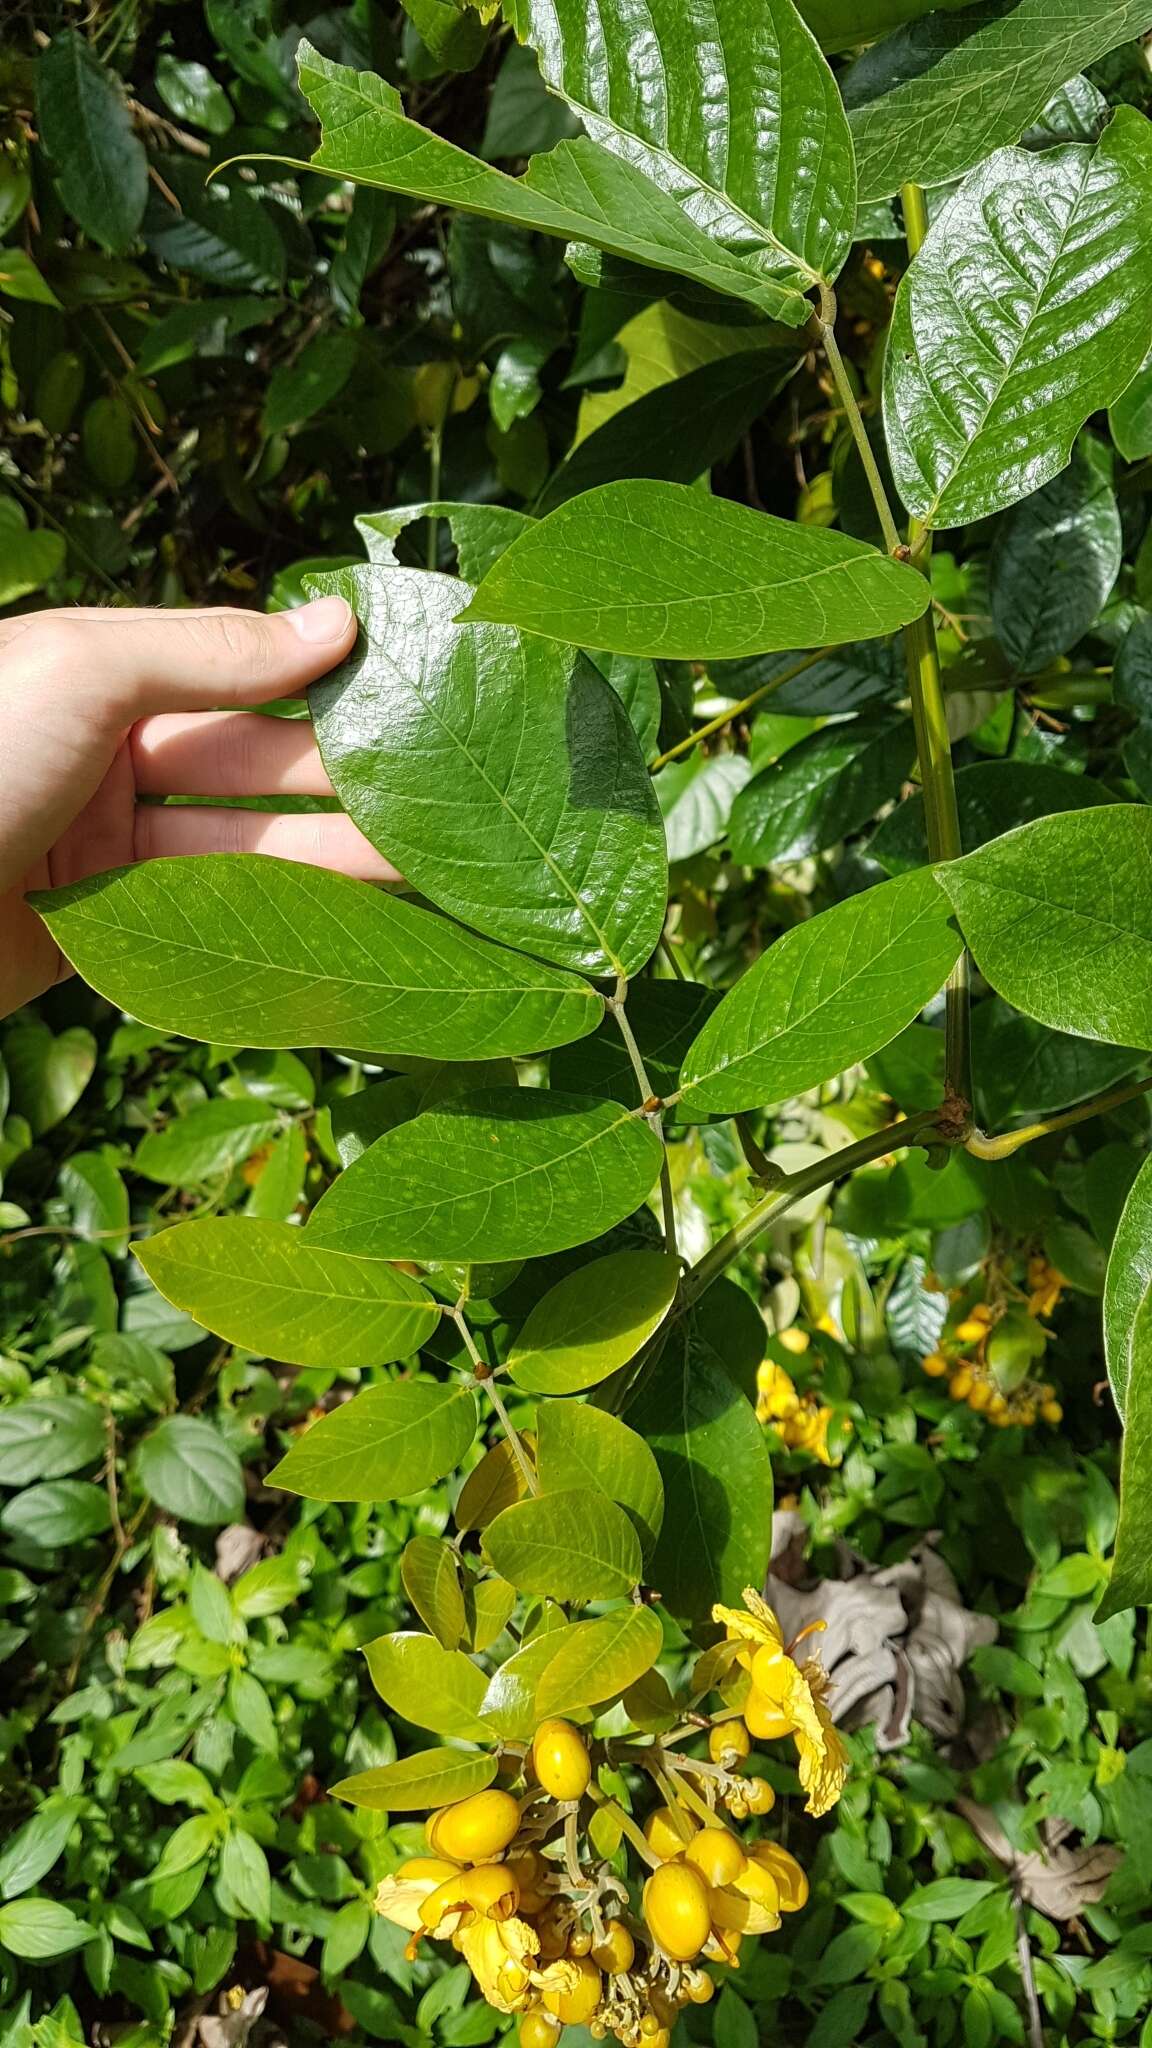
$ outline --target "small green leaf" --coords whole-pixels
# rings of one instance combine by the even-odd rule
[[[570,1630],[538,1681],[535,1702],[539,1716],[563,1715],[616,1698],[652,1667],[663,1648],[663,1630],[654,1609],[631,1605],[594,1620],[580,1623]]]
[[[945,981],[961,949],[944,898],[929,872],[921,870],[866,891],[790,930],[767,950],[712,1014],[687,1055],[681,1077],[685,1106],[693,1112],[735,1112],[795,1096],[868,1057],[904,1029]]]
[[[55,35],[39,60],[37,107],[41,140],[54,165],[61,198],[70,215],[105,249],[119,253],[128,248],[139,230],[148,196],[148,166],[144,146],[135,134],[120,78],[97,58],[87,39],[71,28]]]
[[[1146,884],[1152,853],[1152,810],[1119,803],[1088,811],[1038,819],[937,871],[982,974],[999,994],[1044,1025],[1127,1047],[1152,1048],[1152,909]]]
[[[418,1533],[405,1544],[400,1561],[401,1578],[409,1601],[443,1649],[450,1651],[457,1648],[466,1632],[467,1616],[457,1554],[452,1545],[438,1537]]]
[[[316,335],[299,354],[277,368],[269,380],[265,397],[261,425],[265,436],[282,433],[305,422],[324,407],[334,402],[349,380],[356,360],[358,344],[355,332],[345,329]]]
[[[312,1245],[307,1232],[287,1223],[211,1217],[178,1225],[136,1245],[136,1255],[158,1291],[210,1331],[250,1351],[294,1363],[342,1369],[379,1364],[411,1356],[439,1325],[441,1309],[417,1282],[380,1259],[362,1258]]]
[[[613,1105],[536,1089],[480,1091],[422,1115],[379,1138],[337,1181],[317,1205],[306,1232],[313,1243],[370,1257],[467,1262],[525,1258],[565,1249],[596,1237],[640,1206],[660,1172],[661,1144],[644,1121]]]
[[[18,1897],[39,1883],[60,1857],[84,1806],[82,1798],[50,1796],[27,1821],[13,1833],[0,1853],[0,1899],[9,1900]]]
[[[443,1649],[434,1637],[416,1632],[400,1632],[380,1637],[364,1645],[364,1653],[375,1688],[388,1707],[408,1721],[445,1737],[483,1739],[489,1732],[480,1713],[488,1682],[484,1673],[464,1652]]]
[[[993,1881],[950,1877],[937,1880],[914,1890],[902,1904],[901,1910],[906,1917],[916,1920],[957,1920],[974,1905],[991,1894],[996,1888]]]
[[[1019,825],[1060,812],[1086,809],[1117,801],[1111,790],[1090,777],[1043,762],[1002,760],[979,762],[956,770],[955,788],[962,846],[970,853],[1002,835],[1007,821]],[[868,853],[894,876],[926,864],[929,859],[922,793],[917,790],[904,799],[881,824],[869,842]]]
[[[13,1954],[33,1962],[44,1962],[72,1953],[92,1939],[95,1932],[92,1926],[82,1920],[68,1907],[54,1900],[39,1897],[23,1899],[0,1908],[0,1946]]]
[[[209,1422],[195,1416],[175,1415],[161,1422],[139,1445],[136,1455],[137,1475],[145,1491],[162,1508],[174,1516],[200,1526],[215,1527],[243,1519],[245,1498],[243,1469],[234,1449]]]
[[[729,835],[733,860],[744,866],[761,867],[802,859],[826,850],[863,826],[881,806],[897,795],[911,765],[914,743],[906,721],[890,714],[875,713],[811,733],[750,780],[737,795],[730,820]]]
[[[590,1263],[562,1279],[535,1305],[508,1355],[507,1366],[514,1380],[529,1393],[572,1394],[597,1383],[631,1359],[667,1315],[679,1282],[679,1263],[660,1252],[623,1251]]]
[[[408,1755],[394,1763],[358,1773],[331,1786],[331,1795],[368,1810],[405,1812],[438,1809],[485,1789],[498,1774],[496,1757],[438,1748]]]
[[[888,450],[898,490],[908,510],[930,527],[955,528],[1012,504],[1055,476],[1068,463],[1076,436],[1089,415],[1120,397],[1148,350],[1146,306],[1152,289],[1152,247],[1143,229],[1152,199],[1152,137],[1146,117],[1122,106],[1094,150],[1075,144],[1038,153],[1006,148],[992,156],[939,211],[898,292],[885,354],[884,413]]]
[[[0,605],[6,606],[43,587],[63,568],[66,556],[66,544],[63,536],[45,528],[30,529],[22,508],[11,498],[0,494],[0,543],[3,551],[0,563]],[[0,291],[11,290],[9,252],[0,252]]]
[[[524,532],[489,570],[462,618],[501,623],[576,644],[653,657],[708,659],[885,635],[921,615],[930,595],[918,572],[837,531],[796,525],[683,485],[640,479],[610,483],[571,500]]]
[[[56,1035],[39,1018],[13,1023],[3,1038],[3,1054],[11,1090],[11,1110],[26,1119],[35,1138],[62,1122],[79,1101],[95,1070],[98,1049],[92,1033],[81,1027],[71,1027]]]
[[[574,977],[500,949],[399,898],[335,873],[263,855],[210,855],[151,861],[31,898],[63,952],[97,990],[158,1029],[246,1046],[354,1045],[360,1049],[455,1060],[537,1051],[594,1029],[603,1012],[599,997]]]
[[[476,1427],[475,1397],[468,1383],[440,1384],[427,1378],[373,1386],[313,1424],[269,1475],[269,1483],[313,1499],[349,1501],[398,1499],[421,1491],[458,1465],[472,1443]]]
[[[1152,1602],[1152,1290],[1148,1270],[1149,1165],[1146,1161],[1129,1197],[1110,1260],[1105,1301],[1105,1338],[1109,1372],[1119,1405],[1122,1388],[1124,1429],[1121,1455],[1120,1510],[1111,1575],[1094,1617],[1098,1624],[1131,1607]],[[1143,1229],[1137,1246],[1132,1242],[1140,1225]],[[1130,1268],[1123,1263],[1131,1252],[1134,1256]],[[1133,1310],[1129,1323],[1122,1319]]]
[[[254,1097],[234,1099],[219,1098],[194,1108],[159,1131],[148,1133],[137,1149],[132,1165],[135,1172],[170,1186],[195,1187],[231,1173],[276,1134],[280,1120],[276,1110]]]
[[[35,1481],[62,1477],[94,1462],[106,1450],[107,1442],[103,1412],[94,1402],[72,1395],[23,1398],[0,1409],[0,1484],[12,1487],[26,1486]]]
[[[483,1533],[484,1552],[495,1569],[521,1592],[572,1602],[621,1597],[639,1582],[642,1564],[640,1542],[626,1512],[598,1491],[578,1489],[535,1496],[505,1510]]]
[[[42,1481],[11,1497],[0,1514],[0,1526],[8,1535],[47,1549],[83,1541],[108,1529],[111,1519],[107,1495],[103,1488],[92,1483],[70,1479]]]
[[[991,557],[990,594],[996,636],[1017,673],[1034,676],[1056,657],[1070,651],[1096,621],[1119,574],[1122,552],[1121,522],[1115,494],[1099,463],[1091,461],[1081,447],[1074,451],[1070,467],[1018,504],[1003,524]],[[1023,823],[1014,811],[1006,814]]]
[[[542,1493],[549,1494],[584,1487],[594,1488],[624,1508],[637,1529],[645,1555],[650,1552],[659,1534],[665,1508],[660,1469],[646,1441],[611,1412],[571,1401],[549,1400],[539,1408],[537,1423],[537,1466]]]

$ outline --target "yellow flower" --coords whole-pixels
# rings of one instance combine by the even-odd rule
[[[539,1968],[539,1936],[526,1920],[513,1916],[501,1922],[477,1918],[458,1932],[454,1943],[467,1962],[486,2001],[497,2010],[506,2013],[522,2012],[546,1992],[562,1995],[575,1987],[579,1974],[575,1963],[564,1957]]]
[[[374,1911],[415,1935],[427,1932],[420,1915],[420,1908],[443,1880],[433,1875],[410,1878],[397,1875],[384,1878],[378,1887],[374,1902]],[[455,1921],[452,1926],[442,1923],[437,1931],[445,1935],[454,1931]],[[468,1909],[462,1905],[456,1920]]]
[[[827,1466],[832,1466],[838,1462],[829,1449],[827,1438],[828,1428],[833,1412],[831,1406],[806,1407],[786,1424],[782,1433],[788,1447],[802,1450]]]
[[[767,1359],[758,1367],[757,1380],[759,1395],[756,1412],[760,1421],[780,1421],[796,1415],[800,1407],[800,1399],[792,1379],[784,1368],[771,1359]]]
[[[800,1781],[807,1794],[807,1811],[818,1816],[829,1810],[839,1798],[847,1772],[847,1756],[826,1704],[829,1680],[821,1665],[812,1658],[799,1666],[786,1649],[777,1615],[755,1590],[744,1590],[746,1612],[715,1605],[712,1619],[724,1625],[728,1638],[742,1644],[737,1660],[751,1673],[756,1694],[776,1708],[797,1743]]]

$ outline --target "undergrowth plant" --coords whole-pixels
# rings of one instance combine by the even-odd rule
[[[494,224],[490,267],[546,311],[486,349],[505,488],[448,493],[451,421],[476,401],[477,363],[426,362],[414,400],[429,493],[356,518],[364,559],[300,568],[280,601],[337,592],[360,621],[354,656],[308,695],[335,797],[403,880],[386,890],[255,854],[153,860],[31,899],[89,986],[150,1029],[222,1048],[335,1049],[368,1085],[330,1094],[330,1147],[318,1185],[274,1115],[259,1140],[284,1147],[285,1200],[244,1216],[202,1211],[137,1241],[135,1254],[158,1295],[227,1344],[325,1377],[267,1483],[314,1504],[392,1504],[449,1483],[454,1527],[409,1536],[399,1569],[420,1624],[366,1642],[371,1681],[390,1711],[434,1740],[326,1787],[360,1814],[430,1817],[371,1895],[414,1963],[448,1940],[526,2048],[548,2048],[565,2024],[655,2048],[809,1889],[772,1811],[796,1764],[809,1815],[833,1809],[847,1774],[816,1633],[787,1633],[763,1594],[774,1550],[767,1421],[784,1456],[842,1459],[854,1425],[832,1349],[806,1381],[808,1339],[772,1351],[739,1277],[832,1187],[848,1281],[797,1255],[773,1320],[785,1337],[803,1297],[816,1336],[853,1340],[886,1371],[864,1268],[905,1289],[909,1352],[980,1428],[1061,1428],[1059,1393],[1042,1362],[1061,1290],[1102,1291],[1108,1377],[1125,1428],[1123,1493],[1111,1575],[1094,1539],[1076,1588],[1112,1628],[1152,1585],[1152,1163],[1132,1115],[1152,1047],[1149,565],[1105,619],[1144,474],[1120,510],[1101,415],[1132,464],[1152,455],[1152,128],[1133,91],[1106,96],[1080,73],[1150,27],[1146,2],[944,10],[906,28],[910,5],[839,11],[780,0],[648,1],[506,0],[501,14],[549,87],[547,146],[510,171],[413,119],[389,79],[300,42],[299,89],[322,131],[309,160],[268,132],[226,175],[360,197]],[[679,378],[583,430],[555,464],[517,437],[541,406],[556,277],[527,236],[556,239],[585,297],[582,366],[652,308],[702,351]],[[834,477],[790,519],[708,489],[708,472],[776,396],[816,376],[841,433]],[[690,863],[725,839],[719,894],[741,870],[787,878],[881,816],[866,849],[820,879],[767,945],[752,905],[726,954],[697,948],[706,909]],[[245,1622],[294,1599],[306,1562],[280,1584],[188,1598],[244,1726]],[[354,327],[305,337],[280,391],[285,424],[341,404]],[[744,1175],[748,1199],[706,1242],[685,1242],[680,1163],[691,1146]],[[1131,719],[1106,786],[1045,755],[1109,690]],[[781,1105],[829,1098],[864,1064],[882,1092],[845,1111],[839,1148],[775,1140]],[[467,71],[497,23],[444,1],[409,9],[435,64]],[[1116,1112],[1113,1141],[1077,1161],[1061,1214],[1024,1150]],[[67,95],[92,91],[91,59],[69,30],[50,50],[41,125],[62,157]],[[187,1869],[236,1832],[200,1788],[157,1760],[158,1795],[193,1799]],[[852,320],[886,272],[900,281],[866,378],[852,359]],[[856,1888],[870,1966],[892,1929],[871,1878]],[[910,1289],[894,1241],[917,1222],[937,1233]],[[983,1988],[964,2023],[969,2048],[1009,2023]],[[160,322],[177,352],[198,329],[181,305]],[[29,255],[7,275],[60,303]],[[905,1443],[909,1496],[933,1474]],[[104,220],[104,247],[129,247],[134,227]],[[850,66],[827,57],[892,30]],[[395,216],[363,216],[385,243]]]

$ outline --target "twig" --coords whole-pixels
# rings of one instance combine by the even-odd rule
[[[483,1386],[491,1402],[519,1466],[529,1492],[536,1496],[540,1491],[538,1477],[524,1447],[523,1441],[511,1420],[490,1368],[481,1356],[464,1317],[461,1304],[457,1304],[447,1312],[456,1325],[473,1365],[475,1379]]]
[[[1020,1895],[1015,1894],[1014,1905],[1017,1936],[1017,1955],[1027,2010],[1030,2048],[1045,2048],[1043,2020],[1035,1980],[1032,1955]]]
[[[656,757],[650,764],[650,774],[655,772],[728,725],[766,697],[828,657],[840,651],[838,645],[815,650],[740,700],[734,703],[686,738]]]
[[[1152,1091],[1152,1076],[1138,1082],[1118,1086],[1081,1104],[1075,1108],[1035,1122],[1017,1130],[990,1137],[978,1131],[971,1131],[965,1142],[965,1149],[978,1158],[995,1161],[1007,1158],[1022,1147],[1044,1136],[1070,1127]]]

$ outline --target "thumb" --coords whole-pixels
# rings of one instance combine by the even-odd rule
[[[80,704],[101,724],[120,728],[152,713],[260,704],[293,694],[326,672],[352,648],[356,633],[356,618],[345,599],[330,595],[293,610],[271,615],[231,608],[172,611],[89,609],[36,615],[27,622],[28,629],[11,648],[28,682],[69,692],[74,707]]]

